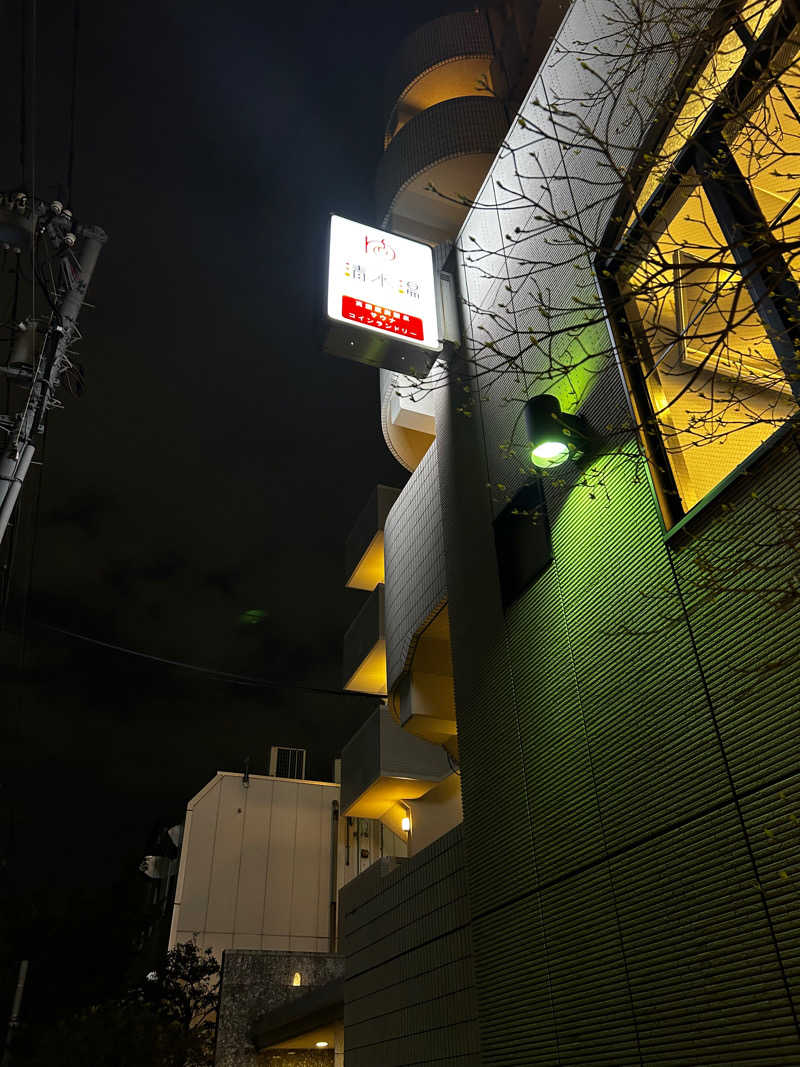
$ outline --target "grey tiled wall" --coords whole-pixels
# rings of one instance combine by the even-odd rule
[[[492,97],[469,96],[443,101],[417,114],[401,128],[381,158],[376,177],[376,213],[379,224],[386,224],[394,201],[399,191],[419,174],[438,162],[470,154],[493,154],[501,143],[508,127],[508,119],[502,102]]]
[[[381,860],[340,892],[342,945],[345,956],[345,1052],[347,1067],[406,1067],[413,1064],[475,1066],[480,1065],[474,995],[471,934],[464,878],[461,827],[457,827],[409,860]]]
[[[780,506],[800,507],[800,453],[794,440],[780,446],[693,523],[686,538],[666,539],[648,481],[624,461],[608,466],[603,493],[550,483],[547,490],[555,562],[504,616],[502,611],[491,522],[504,500],[527,476],[504,450],[523,400],[540,370],[533,355],[523,358],[524,373],[490,398],[475,390],[470,415],[463,415],[465,383],[456,379],[436,410],[437,444],[462,775],[465,843],[484,1067],[529,1067],[793,1065],[800,1063],[797,917],[800,912],[800,715],[800,606],[758,590],[760,574],[789,591],[796,541],[781,528]],[[474,211],[461,231],[460,281],[467,345],[496,314],[515,320],[517,332],[503,342],[509,354],[530,329],[544,332],[524,264],[552,263],[538,278],[554,307],[567,307],[580,288],[566,250],[545,243],[547,224],[537,222],[532,195],[553,195],[556,212],[592,182],[592,153],[561,156],[558,147],[518,127],[509,139],[525,158],[529,183],[515,200],[513,157],[504,152],[480,197],[485,208],[504,196],[502,209]],[[604,16],[622,9],[603,0],[575,0],[565,30],[568,48],[552,54],[528,101],[544,123],[547,111],[532,100],[588,96],[594,76],[574,52],[614,37]],[[581,401],[595,426],[617,422],[626,396],[613,372]],[[630,72],[641,103],[675,72],[668,50]],[[583,225],[602,233],[613,197],[586,206]],[[568,168],[574,180],[541,193],[535,170]],[[701,578],[709,560],[728,570],[728,589],[710,590]],[[606,97],[585,119],[589,125],[603,121],[620,100]],[[621,132],[615,162],[627,166],[638,140],[626,147]]]
[[[435,440],[393,506],[386,521],[384,536],[385,570],[385,629],[387,653],[387,677],[390,690],[405,669],[415,632],[431,618],[446,599],[445,569],[438,474],[437,448]]]

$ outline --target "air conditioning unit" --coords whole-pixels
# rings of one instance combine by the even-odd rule
[[[270,776],[293,779],[305,779],[306,750],[302,749],[277,746],[271,746],[269,751],[268,772]]]

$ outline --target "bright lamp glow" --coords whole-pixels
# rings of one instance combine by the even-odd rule
[[[411,820],[409,816],[404,816],[401,821],[401,827],[404,832],[410,832],[411,826]]]
[[[568,459],[579,460],[591,443],[591,434],[587,425],[581,417],[562,411],[557,397],[547,393],[536,395],[527,401],[524,411],[526,430],[531,449],[531,462],[539,468],[553,467],[563,463]]]
[[[293,987],[297,987],[301,986],[302,978],[301,980],[301,975],[299,972],[295,972],[293,978],[292,983]]]
[[[317,1041],[314,1045],[318,1048],[323,1048],[328,1047],[329,1042],[322,1040],[324,1041]]]
[[[533,463],[538,466],[555,466],[565,461],[569,455],[569,449],[565,443],[558,441],[544,441],[533,449],[531,453],[531,458]]]

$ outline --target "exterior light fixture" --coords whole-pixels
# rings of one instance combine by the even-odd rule
[[[411,829],[411,815],[410,811],[406,806],[405,811],[405,815],[401,819],[401,827],[402,831],[406,833],[410,833]]]
[[[327,1041],[321,1040],[323,1041],[318,1041],[315,1043],[315,1047],[320,1048],[324,1048],[328,1047],[329,1043]]]
[[[302,981],[300,972],[295,972],[292,981],[292,986],[297,987],[301,986]]]
[[[588,426],[581,417],[562,412],[558,398],[550,394],[541,394],[529,399],[524,410],[526,428],[531,447],[531,461],[536,467],[545,468],[557,466],[569,459],[579,459],[591,444],[592,436]]]

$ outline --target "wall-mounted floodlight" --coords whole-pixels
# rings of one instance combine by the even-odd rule
[[[588,426],[581,417],[562,412],[558,399],[550,394],[541,394],[528,400],[524,410],[526,428],[531,447],[531,461],[536,467],[545,468],[557,466],[569,459],[579,459],[589,447],[592,436]]]

